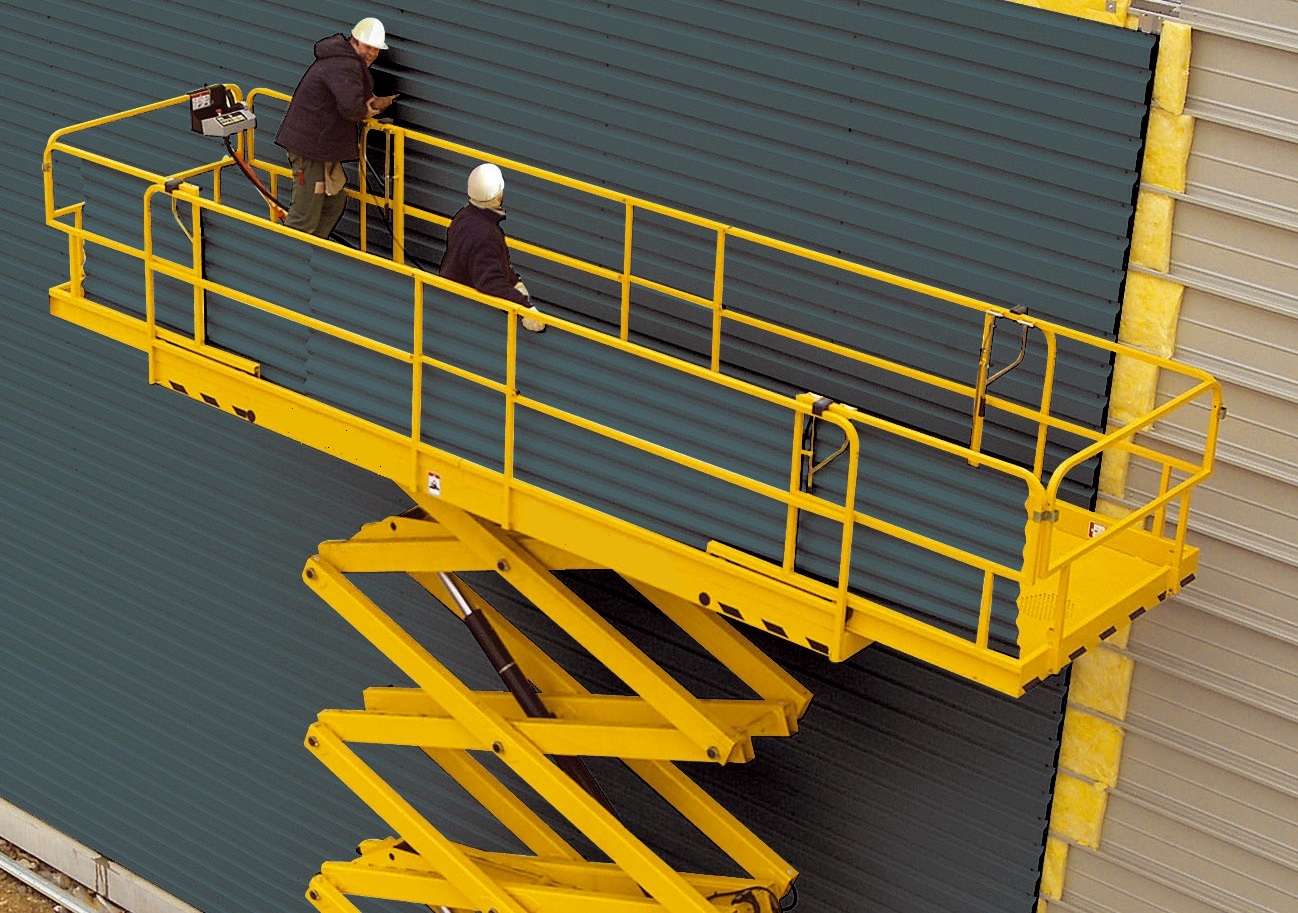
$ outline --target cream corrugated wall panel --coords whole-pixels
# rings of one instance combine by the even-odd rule
[[[1288,416],[1250,414],[1242,405],[1240,395],[1250,392],[1261,398],[1275,397],[1298,403],[1298,377],[1294,377],[1292,341],[1285,338],[1292,330],[1292,318],[1255,308],[1240,308],[1221,296],[1189,289],[1184,299],[1178,337],[1178,348],[1182,356],[1200,364],[1211,363],[1216,371],[1228,376],[1239,393],[1231,397],[1228,415],[1231,420],[1275,424],[1281,433],[1294,434],[1298,427],[1298,420]],[[1259,447],[1255,449],[1279,452],[1277,448]]]
[[[1298,642],[1285,640],[1256,630],[1238,627],[1233,620],[1178,604],[1171,612],[1149,622],[1150,630],[1135,651],[1143,667],[1157,668],[1167,674],[1192,678],[1199,684],[1252,705],[1267,709],[1287,720],[1298,720]]]
[[[1298,213],[1298,3],[1291,0],[1193,0],[1180,5],[1179,17],[1194,27],[1186,114],[1196,119],[1184,193],[1170,193],[1176,200],[1168,277],[1184,285],[1175,355],[1210,370],[1222,381],[1227,408],[1215,476],[1195,496],[1190,538],[1203,549],[1198,580],[1172,603],[1134,626],[1123,654],[1134,662],[1117,784],[1109,791],[1097,848],[1071,847],[1063,895],[1048,907],[1055,913],[1277,913],[1298,909],[1298,654]],[[1161,423],[1151,434],[1163,442],[1190,443],[1190,426]],[[1158,481],[1136,469],[1128,480],[1128,499],[1150,492]],[[1163,384],[1160,401],[1177,392]]]
[[[1252,543],[1253,547],[1284,563],[1298,563],[1298,520],[1294,508],[1294,489],[1292,485],[1230,464],[1219,458],[1213,477],[1197,489],[1194,496],[1195,528],[1216,540],[1232,541],[1238,544]],[[1157,475],[1140,467],[1131,473],[1130,481],[1138,491],[1152,499],[1158,491]]]
[[[1265,46],[1270,45],[1282,48],[1292,48],[1298,35],[1298,5],[1291,0],[1186,0],[1180,11],[1181,18],[1193,25],[1198,32],[1226,34]]]
[[[1281,47],[1247,41],[1232,34],[1221,34],[1206,30],[1196,32],[1190,91],[1193,111],[1196,117],[1239,126],[1256,133],[1290,139],[1298,128],[1293,120],[1292,98],[1293,84],[1298,75],[1293,72],[1292,42],[1298,41],[1298,27],[1276,28],[1268,37]],[[1298,22],[1298,5],[1286,3],[1274,7],[1278,12]],[[1247,53],[1240,53],[1245,44]]]
[[[1243,771],[1231,770],[1223,771],[1208,760],[1189,754],[1165,751],[1165,743],[1138,731],[1132,735],[1124,760],[1132,784],[1118,793],[1126,803],[1152,809],[1175,807],[1183,818],[1209,823],[1239,846],[1271,854],[1291,865],[1298,850],[1298,823],[1282,808],[1269,804],[1274,796],[1274,786]],[[1169,797],[1168,791],[1149,789],[1140,782],[1176,783],[1178,796]]]
[[[1224,36],[1211,36],[1196,46],[1195,70],[1199,77],[1194,88],[1200,99],[1201,116],[1242,124],[1256,132],[1286,137],[1292,134],[1295,125],[1286,115],[1286,105],[1291,87],[1285,84],[1285,69],[1292,66],[1289,50],[1253,45],[1248,54],[1241,57],[1236,50],[1239,40]]]
[[[1293,226],[1298,220],[1298,182],[1293,175],[1290,159],[1293,153],[1291,141],[1261,134],[1242,134],[1238,129],[1207,119],[1201,114],[1195,129],[1193,146],[1187,167],[1188,181],[1194,188],[1194,200],[1203,204],[1242,208],[1263,220],[1272,220]]]
[[[1189,285],[1238,296],[1262,309],[1298,318],[1298,265],[1293,260],[1293,229],[1265,223],[1183,201],[1177,208],[1172,246],[1173,272]]]
[[[1212,543],[1213,559],[1211,566],[1203,567],[1195,585],[1195,594],[1178,597],[1177,605],[1188,605],[1227,619],[1244,630],[1257,631],[1290,643],[1298,643],[1298,613],[1294,609],[1294,593],[1298,593],[1298,565],[1284,564],[1253,551],[1222,541]]]
[[[1243,364],[1222,359],[1199,358],[1183,353],[1185,358],[1219,375],[1236,370],[1245,376],[1223,386],[1229,406],[1228,417],[1232,425],[1228,439],[1218,445],[1218,462],[1249,469],[1253,472],[1293,484],[1298,482],[1298,467],[1289,451],[1298,432],[1298,417],[1290,410],[1276,408],[1274,393],[1266,392],[1266,385],[1277,386],[1282,378],[1257,364]],[[1169,423],[1158,430],[1160,439],[1184,444],[1201,439],[1200,435],[1180,424]],[[1278,345],[1275,361],[1292,360],[1292,352]],[[1258,377],[1259,385],[1247,383],[1254,376]],[[1293,387],[1293,379],[1284,379],[1285,386]],[[1212,334],[1212,328],[1205,325],[1204,334]],[[1194,328],[1183,325],[1182,333]],[[1296,401],[1283,396],[1282,402]]]

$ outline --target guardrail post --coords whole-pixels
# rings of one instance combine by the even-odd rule
[[[625,203],[624,245],[621,280],[620,339],[626,342],[629,338],[629,322],[630,310],[633,231],[634,209],[634,202],[626,198]]]
[[[991,347],[997,314],[989,311],[985,313],[974,394],[974,404],[969,448],[976,452],[980,452],[984,416],[987,385],[987,376],[990,365]],[[974,460],[970,460],[970,465],[977,465]]]
[[[1026,589],[1034,585],[1045,576],[1048,569],[1054,518],[1053,508],[1048,508],[1050,502],[1043,492],[1030,490],[1025,504],[1026,512],[1023,576],[1020,582],[1021,589]]]
[[[515,481],[516,435],[516,417],[519,394],[517,373],[518,335],[521,322],[512,311],[507,311],[506,347],[505,414],[503,466],[504,484],[502,488],[502,508],[500,525],[504,529],[511,529],[513,524],[512,507]]]
[[[790,453],[789,502],[787,511],[784,547],[782,559],[782,567],[787,573],[795,570],[798,529],[799,525],[799,508],[794,500],[796,495],[803,490],[803,480],[810,466],[811,454],[806,447],[807,423],[815,420],[809,415],[794,409],[793,414],[793,433]],[[809,405],[818,397],[813,393],[804,393],[797,396],[797,402]]]
[[[1053,392],[1058,354],[1058,345],[1056,335],[1052,329],[1038,325],[1036,327],[1042,334],[1046,343],[1046,360],[1044,374],[1042,381],[1042,395],[1039,404],[1038,431],[1033,466],[1033,472],[1039,479],[1043,473],[1053,397]]]
[[[1161,503],[1153,514],[1151,531],[1160,537],[1165,538],[1167,503]],[[1171,465],[1165,462],[1162,467],[1158,492],[1160,497],[1169,491],[1172,469]]]
[[[191,211],[193,246],[194,292],[194,341],[201,345],[206,344],[206,292],[202,284],[204,259],[202,229],[201,208],[191,200]]]
[[[860,437],[850,415],[856,412],[854,407],[832,403],[828,408],[839,415],[843,422],[842,428],[848,455],[848,466],[843,508],[843,526],[840,558],[837,615],[837,632],[836,655],[843,657],[847,638],[847,624],[850,612],[849,606],[852,559],[856,521],[856,509],[857,487],[860,470]]]
[[[1051,651],[1052,667],[1058,669],[1066,665],[1062,650],[1062,644],[1065,632],[1072,563],[1064,565],[1058,573],[1058,581],[1048,633],[1048,645]]]
[[[974,645],[981,649],[986,649],[989,641],[990,626],[995,577],[994,572],[986,569],[980,596],[980,604]]]
[[[74,209],[73,216],[74,232],[69,234],[69,260],[71,288],[74,295],[79,298],[84,297],[84,286],[86,257],[83,218],[84,203],[78,203]]]
[[[717,237],[714,274],[712,317],[711,370],[717,373],[720,369],[720,361],[724,286],[725,242],[727,231],[727,226],[719,226],[717,230]]]
[[[418,486],[419,448],[421,441],[422,397],[422,383],[424,348],[423,336],[424,328],[424,301],[426,286],[420,278],[416,277],[414,281],[413,319],[411,356],[412,382],[411,416],[412,460],[412,477]]]
[[[393,154],[390,163],[384,167],[391,167],[391,193],[390,197],[393,241],[394,246],[393,257],[397,262],[405,263],[407,259],[405,255],[405,214],[404,177],[405,133],[386,133],[393,148]]]
[[[145,317],[149,340],[148,363],[148,378],[150,385],[157,382],[154,360],[157,336],[152,221],[152,201],[160,189],[156,184],[146,189],[143,197],[142,230],[145,303]],[[172,188],[172,192],[179,188]]]

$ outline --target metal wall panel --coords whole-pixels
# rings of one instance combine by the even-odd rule
[[[291,89],[309,59],[311,42],[353,20],[352,4],[153,3],[11,2],[5,26],[40,39],[13,47],[0,91],[14,117],[0,140],[12,217],[0,226],[11,305],[2,312],[5,634],[0,640],[0,792],[210,913],[293,906],[320,859],[345,857],[356,840],[384,830],[301,749],[300,732],[320,707],[355,705],[360,687],[392,676],[300,583],[297,570],[319,542],[402,506],[388,487],[326,457],[144,384],[141,359],[46,316],[46,288],[67,274],[63,239],[41,228],[38,155],[52,129],[219,80]],[[1152,40],[992,0],[931,0],[910,4],[446,3],[427,13],[375,3],[393,38],[380,75],[399,84],[405,120],[504,153],[1055,317],[1110,334],[1116,322]],[[1055,678],[1016,703],[877,648],[843,667],[765,640],[819,695],[796,741],[764,749],[748,769],[718,771],[713,786],[806,874],[802,895],[814,906],[912,911],[1032,909],[1051,789],[1064,683]],[[909,314],[914,323],[895,336],[906,359],[941,357],[952,376],[973,377],[970,327],[934,314]],[[300,290],[307,308],[329,266],[243,244],[233,234],[222,251],[279,294]],[[139,148],[138,165],[169,172],[204,141],[159,118],[130,136],[110,135],[101,152]],[[441,805],[455,837],[499,839],[453,791],[393,759],[419,802]],[[401,621],[442,642],[437,655],[490,683],[466,640],[391,588]],[[1103,414],[1108,365],[1070,362],[1061,401],[1096,423]],[[529,207],[526,181],[510,184],[517,228],[573,242],[568,209]],[[269,343],[279,378],[310,386],[313,361],[338,354],[292,338]],[[691,245],[665,234],[645,267],[698,277]],[[464,170],[426,163],[431,208],[454,210]],[[111,304],[138,308],[129,262],[94,276]],[[613,586],[590,590],[622,623],[646,625],[639,603]],[[209,328],[238,347],[266,332],[218,312]],[[583,289],[556,286],[555,298],[597,321],[599,303]],[[905,391],[885,391],[878,402],[901,412],[921,408]],[[647,306],[638,333],[679,328]],[[137,192],[83,175],[85,194]],[[737,347],[736,364],[763,375],[762,354]],[[911,302],[874,296],[882,314],[907,314]],[[863,332],[851,307],[820,318]],[[689,661],[664,634],[663,652],[686,673]],[[451,438],[450,445],[491,453],[493,442]],[[748,260],[750,290],[764,285],[763,264]],[[970,493],[955,512],[977,517],[980,501]],[[949,410],[934,409],[922,419],[953,425]],[[416,252],[436,263],[436,237]],[[356,406],[350,390],[323,393]]]
[[[397,116],[447,136],[883,267],[1108,334],[1114,333],[1153,45],[1148,36],[1122,33],[1101,38],[1085,24],[997,3],[806,5],[790,13],[784,4],[625,3],[614,5],[504,3],[444,4],[436,35],[410,31],[406,46],[394,41],[395,85],[404,91],[413,71],[429,73]],[[753,283],[775,299],[774,309],[810,320],[847,313],[871,351],[967,380],[979,329],[952,312],[913,300],[893,309],[880,288],[854,288],[851,302],[828,302],[807,275],[786,268],[774,270],[776,285]],[[1074,354],[1063,371],[1061,403],[1075,417],[1102,422],[1108,365]],[[823,392],[906,421],[914,401],[889,402],[888,382],[872,377]],[[466,166],[431,160],[425,170],[411,169],[412,182],[450,187],[450,202],[433,191],[432,208],[453,211],[460,199],[455,174]],[[552,207],[521,180],[510,195],[515,231],[532,235],[532,224]],[[573,225],[552,225],[560,249],[572,244]],[[620,237],[621,213],[608,213],[607,237]],[[938,362],[934,342],[964,356]],[[1026,31],[1042,48],[1003,35]],[[514,53],[494,54],[494,40],[505,42]],[[1020,378],[1036,376],[1031,357]]]
[[[1197,206],[1192,203],[1178,208],[1172,250],[1178,276],[1184,275],[1186,284],[1225,293],[1230,297],[1239,297],[1233,292],[1242,291],[1248,298],[1261,304],[1263,310],[1292,317],[1298,314],[1298,270],[1287,255],[1293,232],[1292,225],[1265,223],[1250,215]]]
[[[1098,850],[1072,847],[1062,901],[1050,908],[1089,913],[1272,913],[1298,906],[1298,835],[1292,810],[1298,798],[1298,529],[1298,302],[1294,295],[1298,252],[1298,6],[1291,2],[1192,0],[1181,5],[1181,17],[1195,26],[1187,113],[1196,119],[1185,193],[1175,209],[1170,277],[1186,285],[1177,340],[1177,356],[1213,371],[1222,382],[1228,411],[1218,452],[1218,470],[1197,502],[1191,535],[1202,548],[1199,579],[1169,606],[1133,627],[1129,652],[1135,663],[1119,781],[1111,794]],[[1170,422],[1154,432],[1164,442],[1187,441],[1188,430]],[[1132,480],[1147,493],[1149,480]]]

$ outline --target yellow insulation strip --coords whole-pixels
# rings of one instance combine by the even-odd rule
[[[1142,190],[1138,194],[1137,205],[1132,232],[1130,259],[1131,264],[1166,273],[1170,265],[1171,223],[1175,200],[1171,197]]]
[[[1127,274],[1124,303],[1120,327],[1120,338],[1128,344],[1163,357],[1172,357],[1175,347],[1175,333],[1184,294],[1184,285],[1164,278],[1136,272]]]
[[[1175,333],[1184,294],[1184,286],[1176,282],[1142,273],[1128,273],[1119,337],[1125,342],[1161,356],[1170,357],[1175,349]],[[1158,373],[1152,367],[1120,355],[1116,363],[1111,391],[1110,416],[1115,423],[1127,421],[1154,405]],[[1125,484],[1130,463],[1130,455],[1120,452],[1106,453],[1101,466],[1099,487],[1102,493],[1120,498],[1125,494]],[[1103,504],[1112,509],[1111,516],[1121,516],[1122,512],[1114,505]]]
[[[1131,0],[1010,0],[1022,5],[1030,6],[1110,24],[1123,26],[1127,25],[1127,14]]]
[[[1051,819],[1051,833],[1074,844],[1098,850],[1102,824],[1107,803],[1108,788],[1061,772],[1057,775]]]
[[[1125,487],[1130,465],[1130,454],[1115,451],[1104,455],[1101,463],[1098,486],[1101,493],[1119,499],[1125,497]],[[1116,519],[1122,519],[1129,511],[1120,504],[1100,499],[1095,507],[1097,512]]]
[[[1154,76],[1153,102],[1156,107],[1172,115],[1182,115],[1187,92],[1190,68],[1191,28],[1183,22],[1164,21],[1160,33],[1158,62]]]
[[[1107,791],[1117,783],[1125,732],[1119,722],[1125,718],[1133,668],[1132,660],[1106,645],[1087,654],[1074,663],[1062,738],[1046,860],[1047,869],[1043,869],[1042,896],[1059,899],[1066,867],[1066,841],[1097,849],[1107,804]],[[1125,629],[1110,637],[1110,644],[1125,645],[1127,633]],[[1051,841],[1062,845],[1051,852]]]
[[[1057,900],[1061,897],[1069,847],[1066,842],[1051,836],[1047,841],[1043,863],[1040,893],[1042,902],[1048,899]]]
[[[1073,667],[1069,696],[1070,703],[1120,721],[1124,720],[1127,712],[1127,700],[1134,668],[1133,660],[1114,649],[1101,647],[1080,657]],[[1125,647],[1129,633],[1129,624],[1118,630],[1106,643],[1118,648]]]
[[[1188,115],[1171,113],[1156,107],[1150,111],[1141,181],[1148,186],[1155,186],[1179,193],[1185,191],[1187,163],[1193,136],[1194,119]]]
[[[1049,902],[1062,899],[1070,845],[1099,848],[1109,789],[1117,784],[1134,663],[1120,651],[1128,643],[1126,627],[1074,662],[1061,742],[1059,765],[1036,913],[1048,913]],[[1183,113],[1188,85],[1191,29],[1183,23],[1163,21],[1142,172],[1142,185],[1179,193],[1184,191],[1194,121]],[[1140,272],[1129,272],[1126,281],[1119,340],[1168,357],[1173,353],[1184,288],[1179,283]],[[1170,268],[1174,197],[1143,189],[1138,195],[1130,258],[1130,264],[1165,274]],[[1109,411],[1111,423],[1120,425],[1155,407],[1158,379],[1156,367],[1121,356],[1115,364]],[[1131,457],[1114,451],[1103,458],[1100,475],[1100,492],[1120,499],[1124,494]],[[1119,518],[1127,513],[1119,502],[1100,499],[1098,511]],[[1048,2],[1037,5],[1082,16],[1071,4]],[[1122,2],[1112,14],[1130,27],[1136,19],[1127,20],[1127,3]]]
[[[1163,21],[1160,33],[1158,63],[1154,75],[1153,104],[1150,114],[1142,172],[1142,184],[1178,193],[1185,190],[1187,165],[1193,134],[1193,119],[1183,114],[1188,85],[1192,30],[1183,22]],[[1175,347],[1175,334],[1184,289],[1177,283],[1132,271],[1127,277],[1119,340],[1170,357]],[[1138,195],[1131,243],[1130,264],[1163,273],[1170,270],[1174,197],[1144,189]],[[1119,356],[1115,365],[1110,404],[1110,420],[1116,425],[1132,419],[1143,410],[1154,407],[1159,373],[1149,366]],[[1100,475],[1100,492],[1117,498],[1124,497],[1131,458],[1125,453],[1109,453],[1103,458]],[[1122,516],[1120,506],[1103,500],[1098,508],[1107,515]]]
[[[1156,366],[1136,359],[1120,357],[1116,360],[1112,384],[1109,413],[1111,422],[1121,425],[1147,413],[1154,408],[1156,394],[1158,371]]]
[[[1070,705],[1066,713],[1059,763],[1061,768],[1083,776],[1100,786],[1111,789],[1116,784],[1124,732],[1119,725]]]

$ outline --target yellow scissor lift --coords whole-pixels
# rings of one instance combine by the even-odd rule
[[[1016,696],[1191,580],[1198,551],[1186,543],[1190,492],[1210,474],[1221,408],[1219,387],[1210,376],[1167,359],[827,255],[393,125],[369,122],[365,133],[386,136],[390,165],[381,189],[360,182],[361,250],[289,232],[268,216],[223,203],[222,179],[231,157],[158,174],[72,144],[75,135],[190,103],[187,94],[57,131],[46,144],[44,170],[47,224],[69,235],[69,279],[49,292],[53,314],[148,353],[149,382],[164,385],[386,477],[410,494],[412,510],[367,525],[349,540],[325,542],[305,565],[304,581],[415,682],[412,688],[369,688],[362,710],[326,710],[308,730],[307,747],[399,835],[361,843],[354,861],[324,863],[307,896],[322,911],[354,911],[350,897],[388,898],[446,910],[541,911],[703,911],[743,904],[759,913],[778,909],[796,874],[792,867],[693,783],[679,762],[740,763],[753,757],[753,737],[793,734],[812,695],[741,634],[735,619],[842,661],[875,641]],[[513,248],[606,281],[621,303],[618,335],[545,315],[548,333],[568,334],[787,412],[788,487],[754,479],[521,394],[519,320],[506,321],[504,383],[427,355],[423,336],[425,299],[452,293],[463,305],[515,315],[518,308],[405,264],[400,253],[410,223],[446,225],[448,217],[406,204],[403,162],[412,143],[471,163],[486,161],[626,208],[622,262],[600,265],[512,238]],[[516,418],[526,409],[776,503],[787,516],[783,555],[761,557],[716,540],[699,549],[528,483],[515,472]],[[835,269],[845,282],[862,276],[983,315],[982,353],[970,353],[974,384],[960,383],[762,320],[725,304],[724,263],[728,238]],[[203,216],[225,218],[298,244],[321,246],[409,281],[412,344],[400,349],[223,284],[204,273]],[[864,431],[890,435],[1017,481],[1024,489],[1022,566],[1007,566],[876,517],[857,499],[854,485]],[[207,341],[205,307],[211,294],[405,364],[411,377],[410,433],[403,434],[262,378],[259,363]],[[721,329],[738,324],[968,399],[970,445],[966,447],[810,394],[787,397],[728,375],[720,363]],[[849,584],[853,534],[882,533],[975,569],[984,579],[976,636],[967,639],[853,591]],[[615,570],[752,691],[750,700],[702,699],[691,693],[561,581],[555,572],[583,567]],[[1180,378],[1182,390],[1135,420],[1104,434],[1069,422],[1050,410],[1059,341],[1094,347]],[[352,744],[406,745],[423,751],[514,835],[528,853],[491,852],[452,841],[361,759]],[[472,691],[363,592],[352,578],[393,571],[408,574],[471,629],[509,688],[505,691]],[[638,838],[590,774],[582,758],[618,758],[734,861],[731,875],[678,873]],[[491,469],[434,447],[420,434],[422,381],[434,371],[491,388],[505,400],[504,469]],[[713,295],[706,298],[636,275],[631,268],[636,214],[645,212],[716,234]],[[625,683],[631,695],[593,695],[457,575],[494,571]],[[142,234],[127,241],[87,228],[87,202],[55,205],[56,163],[63,155],[139,182]],[[631,290],[640,286],[708,311],[713,328],[711,365],[694,364],[630,341]],[[1071,469],[1100,456],[1155,466],[1159,490],[1120,518],[1093,513],[1060,500],[1060,486]],[[1001,321],[1042,335],[1048,356],[1038,404],[1028,405],[990,394],[992,337]],[[145,282],[143,318],[86,297],[86,267],[97,247],[138,261]],[[829,423],[842,433],[847,493],[833,496],[808,490],[807,424]],[[981,452],[984,414],[989,409],[1036,426],[1034,466],[1019,466]],[[837,580],[803,574],[796,562],[799,519],[810,515],[835,524],[841,546]],[[1159,450],[1135,436],[1172,415],[1198,415],[1203,431],[1199,452]],[[1018,657],[988,644],[996,582],[1017,587]],[[192,292],[193,333],[180,333],[158,322],[155,295],[161,277]],[[158,253],[153,213],[157,196],[167,195],[193,255],[176,259]],[[394,255],[369,253],[368,221],[375,206],[390,212]],[[1089,442],[1045,475],[1046,438],[1056,431]],[[288,170],[257,158],[251,132],[239,138],[239,155],[267,176],[272,193]],[[501,761],[551,809],[527,805],[491,771]],[[556,812],[605,856],[593,862],[560,833]],[[287,101],[282,93],[256,88],[246,103]]]

